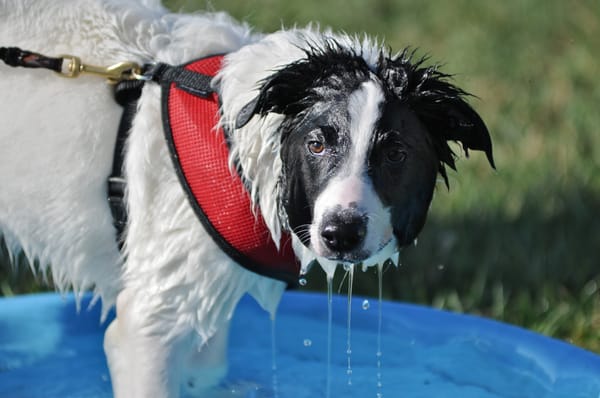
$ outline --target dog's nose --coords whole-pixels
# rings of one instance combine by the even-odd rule
[[[367,225],[365,217],[358,214],[348,217],[347,215],[343,217],[330,217],[322,224],[321,231],[321,236],[324,243],[329,250],[336,252],[349,252],[360,247],[365,238],[367,230]]]

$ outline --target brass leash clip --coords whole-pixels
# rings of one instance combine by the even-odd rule
[[[62,71],[57,73],[61,76],[68,78],[74,78],[78,77],[82,74],[91,74],[103,77],[107,79],[109,83],[114,84],[124,80],[139,80],[142,76],[142,68],[137,64],[133,62],[122,62],[106,67],[95,66],[83,63],[79,57],[71,55],[62,55],[63,63]]]

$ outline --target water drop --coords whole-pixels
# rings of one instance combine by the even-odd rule
[[[304,339],[303,344],[306,347],[308,347],[312,346],[312,341],[309,339]]]
[[[308,281],[304,278],[300,278],[298,282],[300,285],[301,286],[306,286],[307,282]]]
[[[327,300],[328,304],[327,337],[327,362],[326,391],[325,398],[331,398],[331,385],[332,373],[331,369],[332,347],[332,327],[333,289],[333,279],[335,271],[334,267],[327,272]]]
[[[369,301],[365,299],[362,304],[362,309],[364,310],[368,310],[370,306],[370,305]]]

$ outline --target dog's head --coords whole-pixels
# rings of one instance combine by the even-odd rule
[[[259,94],[241,110],[237,119],[237,126],[241,127],[254,117],[274,113],[284,116],[279,128],[282,169],[279,180],[280,206],[282,215],[294,237],[313,253],[315,258],[332,262],[371,265],[381,260],[381,251],[386,258],[399,248],[413,242],[424,224],[432,197],[438,173],[448,182],[445,166],[455,167],[453,154],[448,141],[459,141],[466,152],[470,149],[484,151],[493,167],[492,145],[486,126],[478,115],[464,100],[465,92],[448,82],[449,76],[423,64],[423,60],[413,61],[412,55],[406,51],[394,57],[382,50],[376,63],[369,64],[361,53],[329,40],[325,46],[311,46],[304,57],[279,69],[261,82]]]

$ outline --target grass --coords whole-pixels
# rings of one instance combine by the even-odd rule
[[[526,0],[511,2],[377,0],[369,2],[351,0],[286,2],[271,0],[213,0],[210,5],[202,1],[169,1],[171,8],[189,11],[203,9],[225,10],[263,31],[315,21],[338,30],[376,35],[398,50],[410,45],[443,65],[443,70],[452,73],[457,84],[477,96],[471,101],[487,123],[492,135],[498,171],[490,170],[481,154],[473,153],[470,159],[458,162],[458,173],[451,173],[451,190],[447,191],[440,183],[428,222],[419,239],[419,244],[404,251],[402,268],[386,271],[384,282],[385,298],[421,303],[447,309],[492,317],[568,341],[600,353],[600,261],[596,254],[600,244],[600,114],[600,83],[598,76],[600,53],[600,9],[596,1]],[[31,290],[31,278],[8,274],[0,268],[1,285],[17,292]],[[376,295],[376,274],[359,272],[354,288],[357,294]],[[308,277],[310,289],[323,289],[325,279],[316,271]]]

